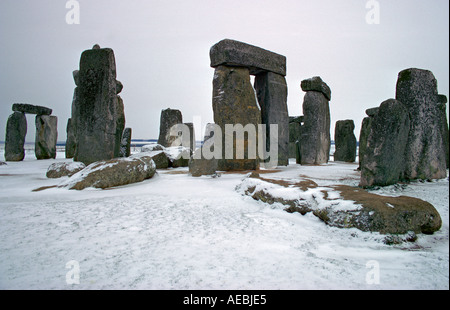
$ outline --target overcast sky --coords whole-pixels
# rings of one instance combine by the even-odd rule
[[[413,67],[431,70],[437,79],[439,93],[449,96],[449,0],[378,0],[380,11],[379,24],[368,24],[366,18],[371,9],[366,7],[368,0],[175,0],[80,0],[80,24],[66,24],[67,0],[1,0],[0,12],[0,140],[4,140],[7,120],[13,103],[27,103],[51,107],[58,118],[59,142],[66,139],[66,123],[70,116],[74,86],[72,71],[79,68],[80,53],[96,44],[114,49],[118,78],[124,86],[121,96],[124,100],[127,127],[133,128],[133,138],[158,138],[160,111],[166,108],[181,109],[184,122],[191,122],[199,116],[204,124],[213,121],[212,104],[212,82],[214,69],[210,67],[209,50],[212,45],[225,38],[241,41],[287,56],[288,109],[291,116],[301,115],[304,93],[300,88],[301,80],[319,75],[332,89],[331,109],[333,138],[336,120],[353,119],[356,125],[355,134],[357,138],[366,109],[380,105],[382,101],[395,97],[396,78],[401,70]],[[27,141],[34,141],[34,116],[28,116],[28,130]]]

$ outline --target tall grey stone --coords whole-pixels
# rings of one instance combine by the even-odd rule
[[[355,125],[353,120],[341,120],[336,122],[335,131],[335,146],[334,161],[355,162],[356,158],[357,142],[356,137],[354,134]]]
[[[159,133],[158,144],[159,144],[165,147],[170,147],[173,142],[175,138],[170,136],[170,129],[175,125],[183,123],[181,111],[174,109],[167,108],[169,109],[162,110],[160,118],[160,129]]]
[[[75,156],[76,146],[75,130],[73,123],[73,119],[69,118],[67,123],[66,130],[66,138],[65,153],[65,157],[69,159],[74,157]]]
[[[378,111],[373,117],[367,142],[363,160],[361,166],[361,177],[360,186],[365,187],[376,186],[385,186],[397,183],[404,178],[405,164],[405,150],[407,153],[407,147],[410,125],[409,111],[399,100],[389,99],[382,103]]]
[[[213,82],[213,103],[214,121],[222,130],[223,151],[222,158],[218,163],[218,169],[227,171],[232,170],[254,170],[258,169],[260,160],[257,153],[257,134],[258,124],[261,124],[261,112],[257,103],[255,93],[250,81],[250,73],[249,69],[240,67],[218,66],[215,70]],[[242,126],[241,128],[253,129],[255,132],[250,132],[240,137],[232,132],[227,131],[226,125],[232,126]],[[244,155],[243,159],[237,157],[237,149],[243,150]],[[231,143],[228,146],[226,142]]]
[[[57,116],[37,115],[35,120],[36,128],[35,153],[37,160],[56,158],[57,131]]]
[[[25,152],[24,148],[25,138],[27,130],[27,123],[26,118],[24,113],[20,112],[15,112],[8,117],[6,130],[5,149],[5,161],[22,161],[25,156]]]
[[[301,127],[303,124],[304,118],[305,117],[302,116],[298,117],[289,117],[289,158],[297,158],[297,149],[299,145],[301,137]]]
[[[120,156],[118,157],[129,157],[131,154],[131,147],[132,129],[130,128],[125,128],[123,133],[122,136],[121,146],[120,151]]]
[[[440,179],[446,177],[446,153],[444,148],[443,129],[441,123],[441,111],[439,107],[439,98],[436,79],[431,71],[413,68],[402,70],[399,74],[396,87],[396,99],[403,103],[408,110],[411,118],[411,129],[409,133],[405,159],[406,163],[405,172],[406,179]]]
[[[216,68],[223,65],[233,67],[245,67],[249,69],[250,74],[255,75],[266,72],[272,72],[286,77],[286,57],[264,49],[245,43],[228,39],[224,39],[211,47],[210,51],[211,67]]]
[[[443,134],[443,142],[446,155],[446,166],[448,170],[450,164],[449,161],[449,127],[447,115],[447,97],[444,95],[439,95],[439,102],[440,118],[440,122]]]
[[[121,137],[124,127],[125,119],[123,111],[123,102],[118,95],[116,75],[116,64],[113,50],[109,48],[97,48],[84,51],[81,56],[79,72],[74,73],[75,83],[78,83],[75,93],[73,103],[75,106],[72,111],[72,117],[75,121],[76,135],[76,153],[74,159],[76,161],[80,161],[87,165],[96,161],[112,159],[119,156]]]
[[[261,112],[262,124],[266,124],[266,150],[270,151],[270,138],[271,130],[270,125],[274,124],[278,126],[278,165],[283,166],[287,166],[289,162],[289,119],[287,103],[287,97],[288,93],[287,88],[287,84],[284,76],[271,72],[260,74],[258,74],[255,79],[255,87],[259,104],[261,108]]]
[[[305,87],[305,83],[303,83],[303,87],[306,91],[303,104],[304,124],[301,128],[300,150],[301,156],[301,164],[323,164],[329,161],[331,142],[330,131],[331,121],[329,103],[328,97],[321,91],[312,91]],[[324,89],[329,88],[324,82],[321,83],[325,84],[321,87]]]

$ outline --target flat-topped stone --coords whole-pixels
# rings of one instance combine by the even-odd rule
[[[301,83],[301,89],[306,92],[309,91],[315,91],[323,93],[328,100],[329,102],[331,99],[331,90],[329,86],[318,76],[309,79],[303,80]]]
[[[273,72],[286,77],[286,57],[264,49],[245,43],[228,39],[224,39],[211,47],[210,51],[211,67],[215,68],[221,65],[241,67],[245,67],[250,70],[250,74],[255,75],[265,72]]]
[[[51,115],[52,113],[52,109],[41,106],[39,106],[28,104],[20,103],[17,103],[13,104],[12,109],[15,112],[20,112],[29,114],[44,115]]]

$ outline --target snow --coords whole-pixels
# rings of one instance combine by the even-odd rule
[[[0,289],[65,289],[69,290],[110,289],[256,289],[349,289],[449,289],[449,180],[445,179],[377,189],[374,193],[386,195],[406,195],[423,199],[433,204],[440,213],[443,220],[442,229],[433,235],[419,235],[416,242],[387,246],[383,241],[386,236],[352,229],[340,229],[327,226],[312,214],[286,213],[281,205],[268,205],[241,193],[238,186],[244,182],[253,182],[243,174],[223,174],[219,177],[189,177],[187,168],[160,170],[153,178],[140,183],[104,190],[90,188],[82,191],[69,190],[65,188],[49,188],[69,178],[49,179],[45,176],[48,167],[54,162],[69,162],[60,151],[56,160],[38,161],[28,154],[25,161],[0,166]],[[265,178],[295,181],[307,178],[319,185],[308,194],[324,195],[319,189],[337,184],[358,185],[357,164],[331,162],[321,166],[300,166],[293,163],[276,173],[260,174]],[[65,265],[73,260],[80,266],[79,284],[68,284],[66,276],[72,270]],[[373,261],[379,265],[379,284],[366,280],[375,271]],[[328,197],[339,201],[343,198],[328,188]],[[278,194],[287,196],[296,194],[290,186]],[[32,191],[43,187],[50,187],[44,190]]]

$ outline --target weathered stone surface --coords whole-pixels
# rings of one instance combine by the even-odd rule
[[[261,113],[256,102],[255,93],[250,81],[250,75],[249,70],[245,68],[222,66],[218,66],[215,70],[213,82],[213,102],[214,122],[221,128],[222,132],[223,153],[218,165],[220,170],[226,171],[233,170],[254,170],[258,168],[260,160],[257,153],[257,136],[258,124],[261,124]],[[227,136],[226,125],[238,125],[248,129],[252,129],[256,132],[233,139],[233,134],[229,131]],[[239,159],[236,155],[236,151],[243,151],[244,159]],[[226,142],[230,142],[231,145],[227,147]],[[249,148],[254,154],[249,153]]]
[[[24,113],[20,112],[15,112],[9,116],[7,123],[6,131],[5,148],[5,161],[22,161],[25,156],[25,152],[24,148],[25,138],[27,130],[27,123],[26,118]]]
[[[176,138],[170,136],[170,129],[175,125],[183,123],[181,110],[169,109],[162,110],[160,120],[160,127],[158,143],[159,144],[165,147],[170,147]]]
[[[76,144],[75,129],[73,123],[73,119],[69,118],[67,123],[66,130],[66,137],[65,154],[66,158],[72,158],[75,156],[76,148]]]
[[[378,114],[379,107],[376,107],[368,109],[365,111],[367,116],[372,117],[376,115],[377,112]]]
[[[80,161],[86,164],[102,160],[114,158],[119,156],[121,137],[124,127],[125,120],[123,110],[123,103],[121,99],[117,94],[116,66],[113,50],[108,48],[85,50],[81,56],[78,77],[78,86],[76,92],[76,100],[74,100],[75,107],[72,111],[72,117],[75,121],[76,135],[77,144],[75,157],[75,161]]]
[[[286,77],[286,57],[258,47],[238,41],[228,39],[224,39],[213,46],[210,50],[211,67],[217,68],[222,65],[234,67],[244,67],[249,68],[251,74],[256,75],[265,72],[272,72]]]
[[[403,103],[409,112],[411,120],[411,129],[409,133],[405,160],[406,164],[405,171],[405,177],[408,179],[440,179],[446,177],[446,153],[444,147],[444,142],[441,121],[442,117],[439,107],[439,97],[437,89],[437,81],[431,71],[413,68],[409,68],[400,72],[398,77],[396,89],[396,99]]]
[[[60,187],[67,187],[73,190],[82,190],[89,187],[99,188],[103,189],[140,182],[153,177],[156,172],[156,168],[151,157],[146,157],[144,156],[140,158],[117,158],[105,161],[95,162],[89,165],[84,169],[75,174],[66,181],[61,184]]]
[[[304,124],[301,128],[300,150],[301,156],[301,164],[323,164],[329,161],[331,143],[330,130],[331,121],[330,114],[329,102],[322,92],[312,91],[308,91],[305,95],[303,104]]]
[[[368,137],[370,133],[371,129],[371,125],[373,120],[373,117],[365,117],[362,122],[359,139],[359,146],[358,150],[359,166],[358,168],[360,171],[363,164],[364,159],[364,155],[366,152]]]
[[[405,153],[407,146],[410,124],[408,109],[400,102],[394,99],[390,99],[383,102],[380,106],[378,113],[373,117],[361,167],[361,179],[360,186],[367,187],[376,185],[383,186],[394,184],[403,179],[405,168]]]
[[[446,106],[447,102],[447,97],[444,95],[439,95],[439,102],[438,106],[440,111],[440,124],[442,132],[443,141],[446,157],[446,164],[447,170],[450,166],[449,157],[449,126],[448,122]]]
[[[301,129],[302,123],[300,123],[296,121],[291,121],[289,124],[289,158],[296,158],[296,154],[297,150],[296,143],[297,142],[301,139]]]
[[[131,153],[131,147],[132,129],[130,128],[125,128],[123,133],[122,136],[121,146],[119,155],[121,156],[119,157],[129,157]]]
[[[28,114],[45,115],[51,115],[53,110],[45,107],[27,104],[18,103],[14,103],[16,104],[13,104],[12,109],[14,112],[20,112]]]
[[[174,147],[169,147],[165,148],[164,152],[165,152],[169,160],[169,167],[177,168],[182,167],[188,167],[190,158],[191,158],[192,152],[189,148],[181,146],[172,146]]]
[[[325,95],[325,96],[329,102],[331,99],[331,90],[329,86],[321,79],[322,78],[317,76],[309,79],[306,79],[301,82],[301,89],[306,92],[311,91],[315,91],[320,92]]]
[[[35,155],[38,160],[56,158],[56,147],[58,134],[57,131],[57,116],[37,115],[35,120],[36,128],[35,151]]]
[[[54,163],[50,165],[48,169],[46,174],[47,178],[59,178],[67,176],[69,177],[82,170],[86,167],[83,163],[77,162],[57,162],[59,163]]]
[[[353,120],[342,120],[336,122],[335,131],[335,145],[336,149],[334,155],[334,161],[355,162],[356,158],[357,141],[354,133],[355,125]]]
[[[283,166],[287,166],[289,162],[289,119],[287,103],[287,84],[284,76],[271,72],[257,75],[255,79],[255,87],[259,104],[261,108],[261,112],[262,124],[266,124],[266,150],[270,151],[270,138],[271,130],[270,125],[274,124],[278,126],[278,165]]]
[[[202,148],[200,148],[196,150],[196,151],[192,157],[189,162],[189,173],[194,177],[199,177],[205,175],[214,175],[218,169],[218,159],[213,158],[211,159],[206,159],[202,157],[201,157],[197,159],[197,157],[195,153],[200,152],[202,152]]]
[[[164,150],[152,150],[148,151],[142,151],[142,152],[131,155],[131,157],[136,158],[147,158],[147,157],[152,159],[155,165],[156,169],[167,169],[170,165],[170,161],[168,156]]]

